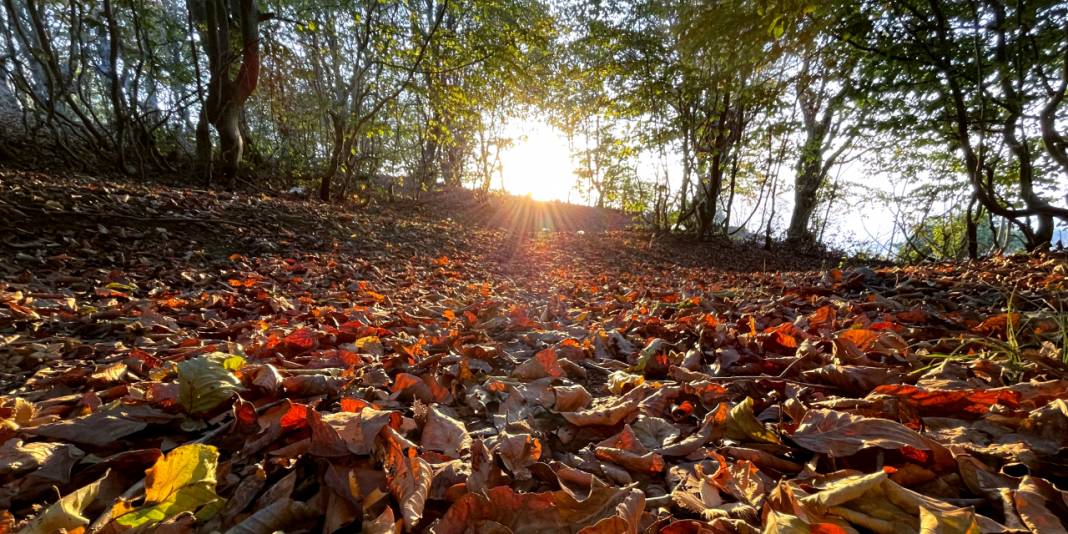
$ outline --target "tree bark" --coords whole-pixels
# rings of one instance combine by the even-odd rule
[[[210,185],[212,173],[212,155],[213,147],[210,132],[210,125],[207,118],[205,110],[202,109],[198,116],[195,134],[196,144],[197,171],[205,178],[206,183]]]
[[[115,130],[115,146],[118,168],[121,173],[125,174],[129,172],[126,162],[125,146],[126,128],[127,123],[122,89],[118,69],[118,63],[121,47],[121,38],[115,18],[111,0],[103,0],[103,10],[106,21],[108,40],[108,54],[110,97],[113,110],[113,122]]]
[[[260,67],[259,34],[260,13],[255,0],[204,0],[203,6],[204,10],[203,17],[206,23],[205,49],[209,60],[210,76],[204,114],[219,136],[220,144],[220,175],[226,180],[228,186],[233,187],[241,161],[244,145],[241,133],[240,120],[242,109],[248,98],[256,89]],[[230,23],[235,23],[241,34],[241,50],[233,51],[230,45]],[[240,56],[240,62],[236,75],[231,77],[232,66]],[[237,13],[230,12],[234,6],[238,9]],[[189,9],[194,9],[192,1]]]
[[[810,244],[814,241],[812,233],[809,228],[812,215],[817,205],[817,193],[823,179],[821,171],[821,148],[824,140],[810,133],[802,149],[798,172],[795,183],[794,205],[787,233],[787,241]]]
[[[966,235],[968,254],[969,259],[974,260],[978,259],[978,236],[977,231],[978,225],[975,216],[974,210],[977,200],[975,195],[973,194],[966,210]]]
[[[345,118],[333,114],[331,115],[333,130],[334,142],[328,167],[322,177],[320,183],[319,197],[321,201],[328,202],[331,197],[331,193],[332,181],[338,172],[345,148],[345,134],[347,127]]]

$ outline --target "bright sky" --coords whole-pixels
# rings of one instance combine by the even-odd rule
[[[566,136],[543,120],[534,117],[524,120],[513,120],[506,127],[505,136],[514,139],[514,145],[501,153],[503,187],[511,194],[528,195],[537,200],[557,200],[579,204],[585,201],[574,188],[576,182],[575,167]],[[885,176],[868,174],[860,165],[854,164],[842,169],[842,180],[856,184],[861,189],[852,191],[853,197],[837,201],[831,214],[825,239],[834,245],[852,249],[876,243],[886,243],[893,232],[893,214],[873,197],[876,190],[888,191],[892,182]],[[783,170],[777,203],[775,226],[780,232],[787,222],[792,205],[793,193],[789,184],[794,169],[788,164]],[[637,170],[646,180],[664,172],[664,165],[654,154],[642,153]],[[681,165],[676,155],[668,154],[667,170],[673,193],[678,190],[681,179]],[[745,200],[737,199],[735,219],[744,218],[751,208]],[[761,216],[759,212],[749,226],[751,231],[759,231],[756,227]]]
[[[584,203],[582,195],[573,188],[576,182],[575,167],[565,134],[536,117],[511,121],[505,129],[504,136],[514,139],[514,145],[501,153],[503,185],[507,192],[520,195],[529,195],[536,200],[558,200],[579,204]],[[838,202],[827,230],[827,240],[838,245],[860,242],[887,241],[893,228],[892,215],[884,210],[872,209],[872,205],[857,205],[856,198]],[[785,165],[779,178],[788,184],[779,185],[775,227],[780,231],[787,224],[794,194],[787,182],[792,179],[792,166]],[[646,180],[663,173],[665,163],[655,154],[644,152],[639,157],[638,171]],[[881,177],[864,177],[863,170],[854,166],[845,170],[843,178],[852,181],[868,182],[872,188],[882,189],[885,184]],[[673,194],[677,191],[681,181],[682,169],[677,154],[668,154],[667,169]],[[749,213],[752,204],[743,199],[736,199],[735,221]],[[751,231],[758,232],[760,213],[749,224]]]
[[[505,135],[515,140],[514,145],[501,153],[501,158],[504,187],[510,193],[521,195],[529,195],[538,200],[556,200],[581,202],[580,196],[572,190],[576,179],[567,140],[563,133],[542,122],[534,120],[518,120],[510,123],[506,129]]]

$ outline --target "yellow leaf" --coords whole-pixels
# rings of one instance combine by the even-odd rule
[[[236,355],[226,355],[226,357],[223,361],[223,366],[226,370],[230,371],[234,371],[238,370],[245,365],[246,361],[243,357]]]
[[[717,426],[716,430],[728,438],[741,441],[754,441],[770,443],[780,443],[779,437],[773,432],[767,429],[754,415],[752,398],[748,398],[730,408],[725,417],[723,411],[724,406],[719,407],[714,411],[718,414],[714,422]]]
[[[154,466],[147,471],[146,478],[145,504],[117,518],[119,524],[132,527],[148,524],[154,524],[186,511],[194,511],[217,503],[220,499],[215,492],[217,462],[220,455],[215,447],[201,444],[180,446],[158,460]]]
[[[36,407],[30,402],[20,397],[16,397],[14,400],[14,405],[12,408],[12,415],[11,419],[21,427],[27,426],[36,416]]]
[[[215,447],[201,444],[193,444],[178,447],[159,459],[146,475],[146,502],[158,503],[166,500],[184,486],[200,483],[209,482],[214,486],[216,479],[216,470],[219,454]]]
[[[216,495],[212,484],[195,484],[178,489],[171,497],[164,501],[150,506],[143,506],[117,519],[118,524],[133,527],[158,523],[175,516],[182,512],[191,511],[217,504],[221,499]],[[197,513],[198,519],[207,516],[213,515],[216,510],[213,506],[210,514]]]
[[[356,340],[356,346],[359,352],[368,353],[378,356],[384,355],[384,348],[379,336],[366,336]]]
[[[631,374],[624,371],[614,371],[608,376],[607,387],[609,391],[617,395],[623,394],[627,386],[635,387],[639,386],[645,382],[644,376],[640,375]]]
[[[128,500],[124,499],[119,499],[112,507],[110,514],[111,517],[118,517],[126,514],[132,512],[135,508]]]
[[[70,531],[86,526],[90,523],[89,519],[83,516],[85,509],[89,507],[98,496],[101,484],[109,473],[105,473],[102,478],[65,496],[50,506],[38,516],[20,533],[25,534],[49,534],[63,530]]]
[[[933,510],[921,505],[919,509],[920,525],[920,534],[979,534],[980,530],[975,519],[975,514],[972,509],[962,508],[954,510]]]
[[[179,390],[179,403],[191,414],[200,414],[211,410],[232,397],[234,391],[240,388],[240,381],[225,366],[235,356],[217,352],[181,362],[177,366]]]

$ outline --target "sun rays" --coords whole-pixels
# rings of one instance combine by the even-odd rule
[[[503,186],[507,192],[518,195],[527,195],[536,200],[549,200],[572,201],[577,200],[577,196],[572,195],[576,179],[568,141],[562,133],[543,122],[524,120],[509,125],[509,134],[515,141],[513,146],[504,150],[501,155],[502,177]]]

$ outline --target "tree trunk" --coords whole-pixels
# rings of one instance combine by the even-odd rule
[[[974,210],[977,200],[976,196],[973,194],[966,211],[966,234],[968,253],[969,259],[974,260],[978,259],[978,244],[977,225]]]
[[[104,0],[103,9],[107,27],[108,45],[108,61],[110,93],[110,97],[113,110],[113,122],[115,130],[115,146],[118,168],[121,173],[125,174],[129,172],[126,162],[125,146],[126,128],[126,117],[122,87],[118,70],[119,58],[121,47],[121,38],[110,0]]]
[[[205,23],[205,50],[209,60],[210,76],[207,96],[203,111],[209,123],[214,127],[220,138],[220,173],[232,188],[242,158],[243,144],[240,121],[243,105],[256,88],[260,66],[259,39],[258,29],[260,20],[260,13],[255,0],[205,0],[203,13],[192,13],[198,20],[202,17]],[[241,33],[241,49],[233,50],[230,43],[230,20],[234,18]],[[238,58],[241,62],[236,74],[232,79],[230,73]],[[194,3],[190,2],[190,10],[194,9]],[[236,6],[238,13],[230,13]]]
[[[210,185],[212,176],[212,153],[213,149],[209,123],[205,111],[202,109],[199,115],[195,134],[196,144],[197,172],[204,176],[206,184]]]
[[[808,244],[814,241],[812,233],[809,228],[812,215],[817,205],[817,194],[822,177],[820,160],[817,147],[814,151],[811,142],[806,142],[799,170],[795,184],[795,200],[787,235],[788,241]]]
[[[799,104],[805,129],[806,137],[800,151],[795,182],[795,200],[787,235],[787,241],[804,245],[813,244],[815,238],[809,227],[812,215],[817,205],[817,194],[825,176],[827,166],[824,161],[823,150],[833,111],[829,103],[822,117],[818,114],[821,98],[805,90],[800,91]]]
[[[725,209],[725,214],[723,228],[725,233],[730,234],[730,225],[734,199],[735,195],[737,176],[739,168],[738,157],[738,152],[736,149],[732,155],[731,168],[728,197]]]
[[[220,140],[220,174],[228,181],[227,185],[232,188],[235,184],[236,177],[240,164],[243,151],[243,141],[240,129],[240,107],[234,103],[228,103],[223,109],[214,124]]]
[[[345,147],[345,133],[347,126],[346,119],[333,115],[332,119],[334,134],[334,142],[328,167],[321,179],[319,194],[320,200],[326,202],[330,200],[332,180],[339,170]]]
[[[772,246],[772,239],[771,235],[772,229],[772,225],[775,215],[777,195],[777,177],[773,178],[770,201],[770,213],[765,226],[764,245],[764,250],[771,250]]]

